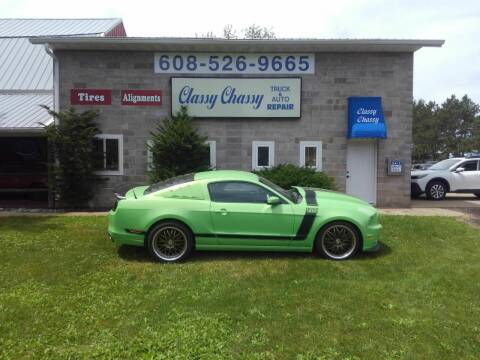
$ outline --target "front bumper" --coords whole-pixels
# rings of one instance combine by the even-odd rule
[[[370,225],[366,228],[365,234],[364,232],[363,236],[363,246],[362,250],[365,251],[374,251],[371,249],[374,249],[379,244],[380,234],[382,227],[382,225],[378,223]]]
[[[374,252],[378,252],[381,248],[381,246],[379,242],[374,246],[363,251],[365,252],[374,253]]]
[[[418,183],[412,181],[411,184],[411,194],[415,196],[418,195],[422,194],[423,192],[420,187]]]

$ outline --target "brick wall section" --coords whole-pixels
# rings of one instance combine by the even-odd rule
[[[304,140],[321,140],[323,144],[323,170],[335,178],[340,190],[345,190],[347,131],[347,97],[352,96],[382,96],[389,139],[378,140],[377,189],[377,206],[410,206],[410,175],[408,170],[404,176],[387,176],[385,159],[389,157],[405,160],[405,169],[409,169],[411,164],[413,53],[317,53],[316,58],[316,74],[303,76],[302,103],[302,117],[297,119],[198,119],[194,121],[199,130],[217,143],[217,168],[251,170],[252,140],[275,140],[275,163],[299,163],[299,141]],[[170,75],[153,74],[153,52],[59,51],[57,55],[60,65],[60,109],[69,108],[69,89],[74,88],[111,88],[113,92],[112,106],[93,106],[100,111],[99,127],[103,133],[124,134],[124,176],[112,176],[98,186],[98,193],[91,206],[109,206],[112,201],[112,192],[147,183],[146,142],[157,121],[170,115]],[[120,93],[121,89],[161,89],[164,94],[163,105],[159,107],[147,106],[120,106]],[[81,110],[87,107],[77,106]]]

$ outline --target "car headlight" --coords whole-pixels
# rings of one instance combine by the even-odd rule
[[[419,175],[411,176],[412,181],[413,180],[417,179],[421,179],[427,176],[427,174],[422,174],[424,175]]]

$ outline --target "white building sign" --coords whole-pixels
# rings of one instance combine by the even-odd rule
[[[261,117],[284,118],[297,118],[301,116],[301,78],[171,78],[172,94],[172,112],[176,113],[182,106],[186,106],[190,115],[196,117]]]
[[[315,74],[315,58],[314,54],[276,54],[222,53],[154,53],[154,73],[209,74],[311,74]]]

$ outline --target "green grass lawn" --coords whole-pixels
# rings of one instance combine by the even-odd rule
[[[480,233],[478,229],[449,218],[383,216],[383,249],[377,254],[360,256],[352,261],[332,262],[306,254],[236,253],[196,253],[188,262],[181,264],[160,264],[152,262],[143,248],[117,247],[106,239],[106,217],[0,217],[0,358],[115,358],[204,359],[227,358],[270,359],[480,359]]]

